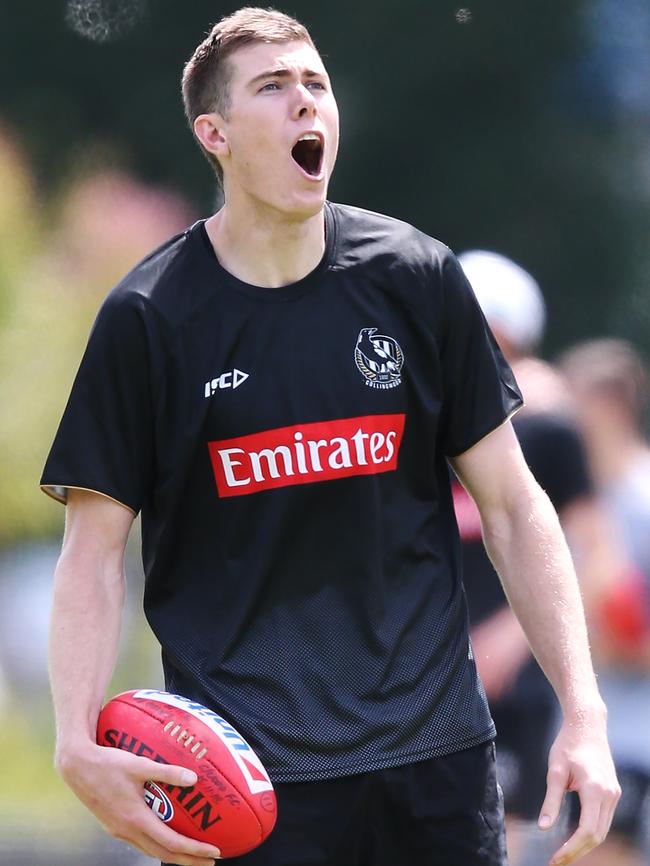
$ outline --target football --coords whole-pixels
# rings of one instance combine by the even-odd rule
[[[219,846],[223,858],[241,855],[260,845],[272,831],[277,817],[277,806],[273,786],[259,757],[232,725],[207,707],[181,696],[157,690],[133,690],[117,695],[104,706],[98,718],[97,741],[99,745],[123,749],[159,762],[186,767],[196,772],[199,781],[191,787],[174,787],[151,780],[146,783],[144,794],[146,802],[159,818],[183,835]]]

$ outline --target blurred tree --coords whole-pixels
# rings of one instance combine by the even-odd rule
[[[60,196],[43,209],[33,192],[34,182],[17,149],[0,135],[0,280],[0,392],[3,410],[0,414],[0,474],[4,494],[0,498],[0,546],[21,538],[60,533],[64,509],[52,506],[37,490],[38,480],[97,309],[108,289],[145,254],[189,223],[194,216],[184,201],[160,189],[149,187],[117,171],[83,173],[62,188]]]
[[[604,0],[573,0],[551,7],[540,0],[476,1],[463,8],[448,0],[387,2],[323,3],[306,0],[285,8],[306,22],[324,52],[337,89],[343,116],[343,146],[331,197],[399,215],[458,248],[492,247],[518,259],[538,277],[550,301],[549,348],[592,333],[635,327],[637,340],[648,336],[649,326],[639,334],[638,299],[648,268],[633,259],[643,245],[650,220],[649,194],[638,195],[638,177],[629,169],[638,141],[625,136],[611,110],[585,111],[584,105],[604,105],[599,90],[607,63],[626,55],[625,39],[640,41],[633,22],[641,14],[638,0],[621,0],[631,6],[628,25],[612,34]],[[212,21],[241,4],[200,0],[181,6],[171,0],[131,0],[132,28],[116,19],[115,34],[97,27],[97,10],[126,7],[115,0],[86,0],[86,29],[104,42],[81,37],[70,24],[70,9],[83,10],[85,0],[44,2],[33,4],[6,4],[0,36],[0,90],[4,114],[26,142],[41,184],[51,186],[87,159],[88,150],[101,143],[102,160],[131,168],[146,180],[176,185],[207,211],[215,200],[214,184],[186,129],[179,94],[179,78],[183,63]],[[603,31],[619,48],[603,51]],[[623,182],[612,166],[628,165]],[[609,88],[605,110],[617,97]],[[628,295],[638,301],[620,303]]]

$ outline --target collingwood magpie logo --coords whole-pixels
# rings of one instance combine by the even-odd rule
[[[404,357],[401,347],[395,339],[387,335],[377,334],[377,328],[363,328],[359,333],[355,349],[355,364],[364,377],[366,386],[378,389],[391,389],[397,387],[401,382],[401,369],[404,361]]]

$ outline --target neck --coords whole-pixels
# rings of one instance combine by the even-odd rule
[[[323,209],[308,217],[288,215],[268,206],[260,206],[258,201],[253,208],[245,202],[233,203],[230,199],[220,211],[207,220],[206,229],[220,263],[229,272],[244,282],[262,287],[275,288],[295,283],[311,272],[322,259],[325,248],[325,226]]]

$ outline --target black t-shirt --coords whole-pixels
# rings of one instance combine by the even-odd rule
[[[326,251],[319,266],[299,282],[279,289],[260,288],[243,283],[219,266],[202,221],[166,244],[136,267],[109,295],[98,315],[41,481],[44,490],[64,499],[66,487],[92,489],[142,512],[146,615],[162,646],[167,688],[217,708],[254,743],[275,781],[327,778],[410,762],[470,746],[493,736],[493,727],[469,648],[466,609],[460,581],[459,546],[445,457],[461,453],[503,422],[522,402],[517,388],[455,258],[444,245],[396,220],[352,207],[326,204]]]

